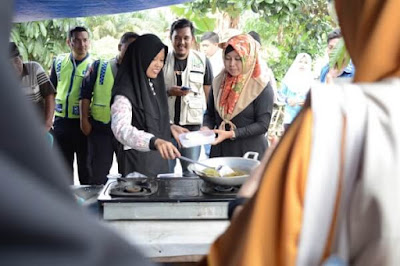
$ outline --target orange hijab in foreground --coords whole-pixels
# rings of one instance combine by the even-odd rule
[[[390,77],[400,76],[400,21],[399,16],[400,4],[400,0],[360,0],[356,1],[342,0],[336,0],[336,8],[340,24],[347,48],[356,68],[354,82],[371,82],[380,80]]]
[[[260,183],[258,190],[231,224],[227,231],[214,242],[207,257],[201,263],[205,265],[250,265],[254,266],[263,265],[296,265],[299,249],[299,241],[302,225],[304,201],[309,167],[312,138],[313,118],[309,102],[287,131],[265,167],[263,177]],[[356,68],[355,82],[372,82],[391,77],[400,76],[400,17],[398,13],[400,6],[400,0],[336,0],[336,7],[338,16],[346,44]],[[320,243],[325,246],[324,260],[329,254],[333,232],[328,237],[328,243]]]

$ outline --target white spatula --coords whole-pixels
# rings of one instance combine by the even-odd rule
[[[221,177],[223,177],[230,174],[234,173],[234,170],[228,166],[219,165],[216,167],[209,166],[205,164],[189,158],[182,156],[181,156],[178,158],[195,164],[197,164],[207,168],[214,168],[218,173]]]

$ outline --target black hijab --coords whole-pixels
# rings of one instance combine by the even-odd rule
[[[125,54],[117,75],[114,85],[113,92],[113,96],[118,95],[122,95],[128,98],[132,106],[132,125],[139,129],[153,134],[157,137],[167,140],[171,139],[170,125],[169,121],[167,95],[166,94],[163,72],[161,71],[155,79],[149,79],[146,74],[147,69],[152,61],[163,48],[167,57],[168,49],[158,37],[152,34],[146,34],[137,38],[136,41],[130,44]],[[150,86],[149,81],[153,83],[155,96]]]

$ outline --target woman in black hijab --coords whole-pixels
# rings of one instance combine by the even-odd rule
[[[150,34],[141,36],[128,47],[114,83],[113,94],[113,102],[111,110],[112,116],[112,129],[117,140],[123,144],[124,148],[120,155],[122,163],[123,176],[135,171],[148,176],[155,176],[159,173],[168,173],[168,159],[174,159],[181,155],[173,144],[166,140],[171,138],[172,133],[177,140],[178,134],[184,132],[182,128],[175,126],[171,127],[169,120],[167,98],[162,70],[168,49],[157,36]]]

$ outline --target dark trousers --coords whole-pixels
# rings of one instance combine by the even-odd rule
[[[92,133],[88,136],[88,159],[90,175],[90,184],[96,185],[105,184],[107,180],[107,175],[108,175],[112,165],[114,152],[118,155],[118,146],[119,144],[113,135],[110,128],[110,131],[102,130],[97,130],[93,127]]]
[[[90,176],[87,161],[87,137],[81,132],[79,119],[74,119],[56,118],[54,124],[54,131],[53,133],[58,146],[63,155],[68,168],[70,171],[71,176],[73,176],[73,168],[74,154],[76,153],[77,158],[78,174],[81,185],[85,185],[89,184]]]

